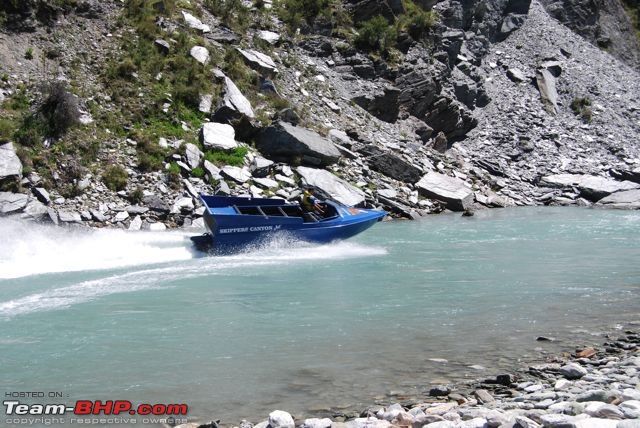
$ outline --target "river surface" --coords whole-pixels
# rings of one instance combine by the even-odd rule
[[[540,357],[541,352],[557,352],[581,343],[602,343],[599,332],[612,331],[640,318],[640,212],[566,208],[521,208],[478,212],[472,219],[455,214],[434,216],[418,221],[384,222],[350,241],[320,246],[307,246],[283,240],[246,254],[223,257],[205,257],[192,251],[186,232],[128,232],[116,230],[71,230],[35,225],[8,218],[0,218],[0,383],[3,394],[30,391],[63,396],[43,401],[71,405],[77,400],[129,400],[135,405],[142,403],[188,404],[190,417],[203,421],[220,418],[223,424],[238,424],[241,418],[263,421],[271,410],[282,409],[300,416],[317,416],[327,409],[360,410],[377,400],[392,401],[399,396],[421,396],[435,384],[495,375]],[[555,337],[553,342],[536,342],[538,336]]]

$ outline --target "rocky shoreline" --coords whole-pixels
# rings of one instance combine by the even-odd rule
[[[268,419],[254,424],[243,419],[238,428],[388,428],[393,427],[432,428],[640,428],[640,334],[636,328],[617,331],[603,336],[607,339],[600,347],[583,346],[556,356],[546,356],[543,361],[515,369],[511,372],[459,384],[434,386],[428,391],[428,397],[410,399],[384,406],[376,405],[366,408],[358,415],[335,414],[330,417],[295,419],[287,411],[275,410],[269,414]],[[205,424],[191,423],[177,425],[176,428],[206,428],[217,427],[220,421]],[[538,341],[553,340],[539,336]]]

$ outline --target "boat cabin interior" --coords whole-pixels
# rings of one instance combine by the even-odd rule
[[[302,217],[305,222],[316,222],[335,217],[338,215],[336,208],[329,204],[322,204],[323,209],[322,212],[316,211],[308,212],[299,205],[274,205],[270,206],[266,205],[256,206],[239,206],[233,205],[233,207],[238,214],[247,215],[255,215],[275,217]]]

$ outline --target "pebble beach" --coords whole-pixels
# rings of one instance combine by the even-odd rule
[[[332,417],[296,419],[285,410],[273,410],[265,420],[254,423],[243,419],[237,428],[388,428],[392,427],[427,428],[640,428],[640,334],[637,330],[625,329],[606,335],[606,341],[600,346],[579,347],[556,356],[546,356],[543,361],[514,369],[513,373],[506,373],[490,378],[484,378],[458,385],[440,385],[430,388],[427,396],[422,399],[412,399],[388,405],[375,405],[365,409],[356,418],[337,414]],[[192,422],[176,426],[180,428],[206,428],[218,426],[218,421],[204,424]],[[539,341],[551,340],[540,336]]]

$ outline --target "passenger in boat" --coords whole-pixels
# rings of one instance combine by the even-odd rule
[[[313,189],[309,188],[306,188],[303,193],[301,201],[301,205],[306,212],[312,212],[321,216],[324,216],[324,208],[322,202],[317,198],[315,196]]]

